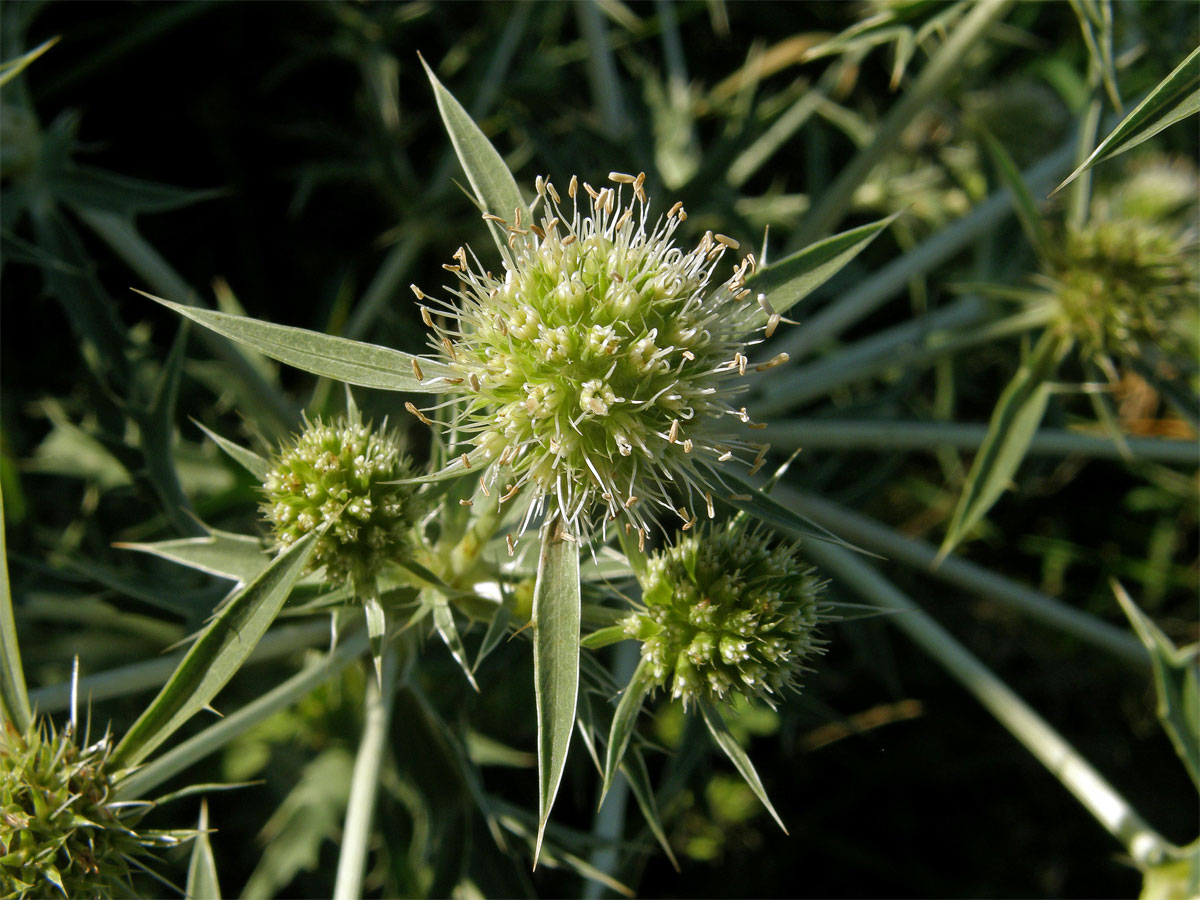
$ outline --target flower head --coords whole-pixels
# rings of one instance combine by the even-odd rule
[[[668,688],[673,696],[687,704],[699,699],[722,700],[732,693],[763,698],[795,684],[806,659],[821,648],[815,633],[819,620],[818,596],[822,586],[812,567],[799,560],[797,545],[772,544],[765,532],[736,523],[720,530],[704,529],[651,556],[643,589],[644,608],[624,620],[626,633],[642,642],[641,653],[655,685]]]
[[[727,280],[714,285],[715,269],[726,250],[738,248],[734,240],[709,232],[689,252],[674,246],[673,236],[686,215],[680,202],[652,220],[642,176],[611,175],[616,186],[597,190],[572,178],[565,203],[551,183],[538,177],[535,207],[543,209],[539,222],[498,220],[509,236],[501,278],[483,270],[477,259],[461,248],[455,255],[455,302],[442,305],[443,323],[432,324],[435,345],[468,394],[457,425],[460,433],[491,466],[488,474],[506,500],[528,487],[527,523],[548,497],[569,527],[586,526],[600,513],[627,516],[641,530],[653,505],[676,511],[689,523],[697,516],[672,498],[705,493],[700,468],[758,448],[742,439],[730,427],[750,423],[747,411],[733,403],[748,369],[747,336],[765,323],[769,333],[779,321],[763,297],[752,298],[743,281],[755,262],[747,256]]]
[[[0,722],[0,882],[7,896],[34,897],[135,897],[130,874],[144,864],[138,860],[152,847],[178,844],[180,835],[163,832],[135,832],[132,827],[141,811],[139,807],[115,803],[112,794],[113,779],[107,764],[113,746],[107,737],[87,747],[77,746],[71,728],[58,733],[49,722],[34,725],[23,735],[8,721]]]
[[[353,417],[326,424],[319,419],[307,426],[277,457],[264,482],[263,515],[268,519],[281,546],[287,546],[307,533],[324,528],[311,556],[311,568],[325,566],[329,580],[367,587],[388,560],[403,560],[408,554],[409,534],[418,514],[412,485],[390,483],[412,474],[395,433],[385,428],[375,430]]]

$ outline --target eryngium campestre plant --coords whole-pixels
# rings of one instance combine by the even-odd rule
[[[737,523],[717,529],[703,527],[650,557],[643,587],[642,609],[623,620],[626,633],[642,642],[641,652],[654,686],[669,688],[672,697],[686,704],[700,700],[720,701],[735,693],[772,702],[770,697],[785,688],[795,689],[807,659],[822,648],[815,632],[820,618],[818,597],[823,586],[812,567],[799,558],[797,544],[774,543],[764,531]]]
[[[757,367],[747,361],[748,336],[765,320],[768,336],[779,321],[763,297],[753,298],[743,282],[755,263],[748,255],[726,280],[713,286],[714,272],[726,249],[737,249],[736,241],[708,231],[690,252],[674,247],[673,234],[687,216],[680,202],[652,220],[642,176],[609,174],[617,186],[598,190],[572,177],[566,205],[553,185],[539,176],[533,210],[544,210],[538,223],[484,215],[508,230],[508,250],[502,255],[503,278],[484,270],[476,257],[461,247],[447,269],[457,275],[456,302],[440,304],[441,322],[422,312],[434,335],[432,341],[468,395],[456,425],[477,458],[493,464],[485,477],[507,501],[524,487],[531,487],[523,529],[549,496],[570,530],[587,530],[600,513],[627,517],[641,530],[648,524],[644,505],[658,505],[694,523],[697,514],[674,499],[706,494],[699,466],[725,462],[738,453],[762,449],[740,438],[729,426],[751,424],[746,408],[733,405],[747,371],[785,361],[785,354]]]
[[[402,453],[397,435],[385,427],[377,430],[353,417],[306,424],[306,428],[276,457],[263,485],[262,514],[269,520],[280,546],[287,546],[306,534],[325,527],[314,548],[310,566],[314,569],[324,566],[330,582],[346,583],[369,592],[379,571],[387,561],[403,561],[409,555],[411,530],[418,516],[413,485],[388,483],[411,477],[410,463]]]
[[[152,848],[177,844],[181,836],[162,832],[137,833],[132,827],[143,810],[141,804],[115,804],[108,762],[112,747],[109,736],[87,747],[78,747],[69,728],[59,734],[47,720],[33,726],[23,735],[7,720],[0,724],[0,897],[134,897],[130,870],[144,868],[144,863],[136,861]]]

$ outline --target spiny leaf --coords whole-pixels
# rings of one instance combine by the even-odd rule
[[[1150,653],[1157,697],[1157,715],[1195,785],[1200,789],[1200,644],[1179,648],[1141,611],[1121,585],[1114,580],[1111,585],[1117,599],[1137,634]]]
[[[454,374],[442,363],[393,349],[289,326],[284,326],[172,302],[141,291],[136,291],[217,333],[258,350],[267,356],[308,372],[351,384],[384,390],[423,393],[435,393],[453,388],[446,380]],[[419,358],[424,377],[419,381],[411,364]]]
[[[208,837],[208,812],[206,802],[202,802],[200,815],[189,864],[185,896],[189,900],[220,900],[221,895],[214,855]]]
[[[713,739],[734,765],[747,784],[763,804],[782,830],[787,834],[787,829],[769,799],[762,783],[747,754],[730,731],[720,713],[710,701],[702,698],[699,703],[703,718]]]
[[[462,105],[440,82],[427,62],[421,56],[421,62],[433,88],[438,108],[449,137],[482,211],[499,217],[513,224],[516,211],[520,210],[522,224],[532,222],[532,216],[511,173],[502,158]],[[507,252],[508,233],[497,222],[488,221],[492,235],[502,253]]]
[[[534,852],[535,868],[542,846],[546,824],[560,784],[574,727],[578,692],[581,613],[581,596],[579,572],[579,550],[576,543],[562,538],[559,532],[560,523],[556,518],[543,526],[539,562],[534,591],[532,622],[533,626],[535,695],[538,725],[539,821]]]
[[[150,543],[114,543],[114,547],[147,553],[211,574],[246,583],[256,578],[271,561],[258,538],[214,530],[204,537],[176,539]]]
[[[453,612],[445,595],[435,591],[422,591],[423,601],[432,604],[434,625],[450,653],[459,665],[474,690],[479,694],[479,689],[467,660],[466,651],[454,619]]]
[[[1045,259],[1050,249],[1050,242],[1042,218],[1035,201],[1016,164],[1007,150],[993,135],[981,126],[980,133],[984,144],[1002,181],[1012,195],[1016,214],[1026,236],[1039,256]]]
[[[134,765],[164,741],[199,710],[204,709],[237,671],[276,616],[305,567],[313,550],[318,533],[312,532],[297,541],[283,552],[252,582],[232,597],[201,634],[157,697],[133,725],[114,751],[113,765]]]
[[[269,461],[255,452],[217,434],[193,418],[193,423],[205,433],[217,446],[249,472],[260,482],[265,482],[271,467]]]
[[[32,717],[21,660],[12,606],[7,564],[3,499],[0,494],[0,712],[23,734],[28,731]]]
[[[629,751],[621,765],[621,770],[628,782],[631,790],[648,826],[677,872],[681,870],[666,835],[643,756],[639,749],[635,747]]]
[[[603,804],[604,799],[621,764],[635,727],[638,714],[641,710],[644,699],[652,686],[649,677],[649,662],[642,658],[623,693],[614,713],[606,750],[603,782],[600,803]]]
[[[901,214],[895,213],[887,218],[826,238],[759,270],[746,280],[746,287],[756,293],[765,293],[775,313],[784,313],[839,271],[864,249]],[[766,320],[766,313],[754,320],[752,330],[761,326]]]
[[[1018,468],[1041,422],[1050,394],[1049,381],[1070,345],[1070,339],[1055,330],[1045,332],[1029,358],[1020,368],[1001,396],[990,422],[987,434],[975,459],[939,552],[939,560],[950,553],[991,508],[1007,488]]]
[[[1196,48],[1132,111],[1128,114],[1075,171],[1055,189],[1054,193],[1060,191],[1085,171],[1101,162],[1112,158],[1147,140],[1168,127],[1200,110],[1200,48]]]

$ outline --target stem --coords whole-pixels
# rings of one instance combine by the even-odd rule
[[[0,712],[13,723],[18,732],[24,734],[28,731],[32,721],[32,713],[24,675],[12,606],[7,564],[5,529],[2,494],[0,494]]]
[[[842,295],[828,306],[805,320],[801,328],[794,329],[786,339],[777,343],[795,359],[810,353],[827,339],[836,335],[876,310],[892,297],[906,291],[912,278],[926,273],[945,262],[1011,214],[1012,198],[1007,188],[1001,188],[967,215],[932,235],[916,247]],[[1068,169],[1074,150],[1073,139],[1022,174],[1031,191],[1046,189]]]
[[[928,575],[1010,608],[1036,621],[1111,653],[1130,665],[1144,672],[1150,661],[1142,644],[1126,631],[1039,592],[958,557],[947,557],[934,569],[937,550],[932,544],[907,537],[873,520],[810,494],[779,485],[775,490],[776,497],[790,508],[866,550],[876,552]],[[809,541],[806,546],[811,547],[820,542]]]
[[[882,576],[848,551],[819,541],[808,544],[808,555],[858,594],[873,603],[900,613],[888,619],[941,665],[1050,771],[1125,848],[1140,868],[1164,859],[1169,845],[1091,765],[1065,739],[952,636]]]
[[[916,115],[930,103],[956,74],[966,54],[991,26],[1003,18],[1016,0],[978,0],[975,5],[926,65],[912,86],[889,112],[880,125],[871,144],[859,151],[824,194],[802,224],[796,241],[805,246],[830,232],[847,210],[855,191],[881,159],[894,148],[901,133]]]
[[[779,450],[809,449],[896,450],[932,450],[943,447],[972,452],[977,451],[987,435],[987,425],[906,421],[855,421],[836,419],[793,419],[767,428],[764,437]],[[1124,450],[1110,439],[1063,429],[1040,429],[1027,449],[1027,455],[1059,456],[1080,455],[1092,458],[1122,460],[1127,458]],[[1137,459],[1167,464],[1195,465],[1200,454],[1193,440],[1161,438],[1125,438],[1129,451]]]
[[[347,808],[334,890],[334,900],[357,900],[362,894],[362,882],[368,854],[371,826],[391,711],[396,690],[396,652],[393,647],[384,651],[382,666],[382,689],[368,680],[364,728],[353,770],[351,791]]]

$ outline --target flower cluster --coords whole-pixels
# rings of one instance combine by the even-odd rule
[[[796,545],[772,544],[765,533],[736,524],[719,530],[703,529],[650,557],[643,593],[644,608],[624,620],[626,633],[642,642],[641,656],[649,665],[654,685],[669,688],[671,695],[687,704],[701,699],[722,700],[732,693],[762,698],[795,684],[806,659],[821,648],[815,633],[819,620],[818,596],[823,585],[812,568],[799,559]]]
[[[713,287],[714,271],[725,251],[739,246],[730,238],[709,232],[688,252],[674,246],[673,234],[687,216],[680,202],[652,221],[642,176],[609,175],[616,186],[597,189],[572,177],[565,204],[553,184],[538,177],[535,209],[543,209],[539,222],[525,222],[518,210],[509,221],[484,215],[509,235],[503,278],[495,277],[461,247],[448,269],[456,275],[455,301],[439,304],[440,322],[422,309],[434,344],[468,396],[456,426],[476,457],[492,464],[486,477],[506,501],[529,486],[525,526],[550,497],[569,530],[586,530],[603,511],[610,519],[623,515],[641,530],[647,525],[645,507],[658,506],[678,513],[689,526],[698,518],[688,505],[700,494],[711,511],[705,468],[743,452],[766,452],[730,429],[734,423],[752,426],[746,408],[733,405],[746,373],[785,361],[785,355],[755,367],[747,360],[748,336],[762,328],[769,335],[780,321],[763,296],[753,298],[744,281],[756,263],[748,255],[727,280]]]
[[[145,866],[139,859],[151,848],[178,844],[178,836],[161,832],[136,833],[131,826],[140,809],[112,801],[112,777],[107,765],[112,746],[107,737],[87,747],[77,746],[70,728],[58,734],[49,722],[33,726],[23,735],[8,720],[0,724],[0,889],[4,896],[36,897],[135,897],[130,872]]]
[[[402,454],[397,436],[386,428],[375,430],[353,417],[326,424],[320,420],[309,424],[276,458],[264,482],[263,515],[270,521],[279,544],[285,547],[309,532],[321,531],[311,558],[311,568],[324,566],[329,581],[367,588],[388,560],[402,560],[408,555],[409,535],[418,513],[413,485],[390,483],[412,476],[407,458]]]

